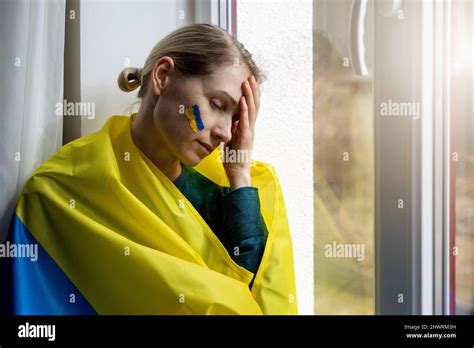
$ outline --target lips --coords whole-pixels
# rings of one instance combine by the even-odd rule
[[[198,142],[209,154],[213,151],[213,147],[212,146],[198,140]]]

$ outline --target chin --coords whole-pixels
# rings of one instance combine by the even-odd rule
[[[195,153],[184,155],[181,161],[181,163],[187,166],[193,167],[198,165],[198,164],[204,159]]]

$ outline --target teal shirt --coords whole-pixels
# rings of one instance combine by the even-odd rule
[[[193,168],[183,165],[182,174],[174,181],[175,185],[193,205],[226,248],[229,254],[236,263],[255,274],[260,264],[268,234],[260,209],[260,203],[258,195],[258,189],[254,187],[244,187],[231,191],[229,187],[221,187],[205,177]]]

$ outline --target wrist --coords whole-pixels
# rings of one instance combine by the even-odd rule
[[[244,187],[251,186],[251,179],[250,175],[243,175],[233,178],[229,178],[230,185],[231,187],[231,191],[233,191],[239,188]]]

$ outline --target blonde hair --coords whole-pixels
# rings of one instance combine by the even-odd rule
[[[142,69],[130,67],[123,70],[118,77],[118,84],[121,91],[130,92],[139,87],[138,97],[143,99],[147,93],[149,78],[156,63],[162,56],[167,56],[173,59],[176,73],[181,77],[202,76],[208,75],[220,67],[228,65],[245,65],[260,84],[266,77],[253,60],[252,56],[234,36],[218,26],[207,24],[192,24],[180,28],[170,33],[156,44],[147,58]]]

